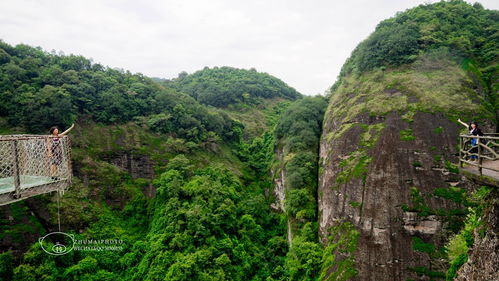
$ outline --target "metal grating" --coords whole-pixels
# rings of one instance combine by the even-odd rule
[[[0,205],[8,204],[12,202],[24,199],[29,197],[54,191],[64,192],[69,186],[71,182],[72,173],[70,156],[71,150],[70,141],[67,136],[58,137],[48,136],[26,135],[5,135],[0,137]]]

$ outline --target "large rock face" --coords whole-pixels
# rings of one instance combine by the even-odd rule
[[[154,178],[153,164],[148,155],[138,154],[131,151],[118,151],[102,159],[128,172],[133,179],[140,178],[145,178],[150,179]]]
[[[408,128],[407,124],[396,113],[387,115],[378,142],[367,154],[372,160],[366,167],[367,171],[363,178],[356,178],[344,183],[338,183],[338,175],[342,173],[341,160],[359,148],[354,144],[359,142],[360,127],[354,127],[346,132],[344,136],[332,141],[323,140],[321,148],[325,172],[320,179],[319,191],[320,225],[321,234],[326,237],[327,230],[337,222],[346,220],[355,224],[360,232],[360,238],[356,255],[358,274],[358,280],[405,280],[409,278],[415,278],[415,274],[407,270],[410,267],[425,266],[430,268],[437,266],[429,264],[429,259],[423,254],[416,252],[412,249],[412,237],[420,237],[424,240],[439,244],[443,242],[439,235],[442,231],[443,223],[438,216],[419,216],[417,211],[403,210],[402,205],[412,206],[411,195],[411,188],[417,187],[420,192],[426,194],[431,193],[435,187],[441,187],[460,180],[456,175],[447,171],[441,161],[434,161],[434,153],[443,154],[446,159],[453,159],[456,144],[455,140],[458,130],[456,125],[438,115],[421,113],[415,114],[413,134],[418,141],[401,141],[399,131]],[[428,208],[435,209],[456,207],[444,200],[433,198],[428,203]],[[371,124],[382,121],[367,117],[360,121],[364,124]],[[442,127],[444,132],[438,134],[429,129],[436,125]]]
[[[466,105],[471,110],[476,109],[463,86],[466,77],[458,68],[449,64],[443,68],[453,68],[454,75],[441,80],[438,85],[428,79],[438,79],[436,75],[431,78],[426,78],[413,69],[402,74],[394,72],[368,74],[363,77],[346,79],[333,94],[325,118],[320,150],[319,194],[320,232],[323,242],[328,243],[329,230],[343,222],[351,222],[360,233],[355,258],[358,274],[355,280],[427,280],[432,276],[443,276],[447,266],[446,261],[428,249],[438,249],[443,246],[448,225],[448,210],[460,208],[459,204],[434,195],[435,188],[461,187],[466,188],[466,183],[455,173],[457,168],[449,163],[457,163],[457,151],[459,127],[455,121]],[[428,71],[440,75],[444,69],[433,69]],[[424,249],[420,245],[431,245]]]

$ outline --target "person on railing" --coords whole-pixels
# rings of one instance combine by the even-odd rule
[[[58,128],[54,126],[50,130],[50,136],[47,141],[48,154],[50,161],[50,171],[52,180],[59,180],[58,176],[57,178],[58,166],[63,162],[63,153],[62,149],[61,138],[72,130],[74,126],[74,123],[67,130],[60,134]]]
[[[469,134],[475,136],[482,136],[484,135],[478,126],[478,122],[472,121],[469,125],[458,119],[458,122],[464,126],[469,130]],[[471,141],[472,148],[469,153],[476,154],[478,153],[478,138],[472,138]],[[471,161],[476,161],[478,157],[475,155],[471,155],[470,158]]]

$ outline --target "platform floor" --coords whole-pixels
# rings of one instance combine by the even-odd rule
[[[32,187],[50,183],[57,182],[66,179],[61,179],[55,180],[50,177],[43,176],[39,176],[21,175],[20,182],[21,180],[21,188],[23,189],[30,188]],[[15,191],[14,182],[14,181],[13,177],[7,177],[5,178],[0,178],[0,194],[8,193],[11,192]]]
[[[485,167],[482,168],[482,176],[485,176],[498,183],[499,185],[499,172],[487,169],[488,168],[492,168],[498,170],[499,170],[499,161],[485,161],[481,164]],[[480,176],[478,169],[478,167],[471,165],[465,164],[463,165],[465,166],[460,169],[464,171],[472,174],[478,176]]]

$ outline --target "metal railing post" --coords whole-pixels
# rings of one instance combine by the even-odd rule
[[[478,155],[478,168],[480,176],[482,176],[482,158],[481,151],[482,153],[481,141],[480,136],[477,136]]]
[[[67,171],[68,184],[71,184],[72,182],[72,171],[71,152],[71,142],[68,136],[65,136],[66,139],[65,140],[67,144],[66,145],[66,155],[68,163],[68,167],[66,173]]]
[[[463,155],[464,145],[463,138],[464,137],[460,136],[459,155],[459,164],[462,169],[463,167]]]
[[[16,140],[14,140],[13,145],[14,165],[14,171],[13,175],[15,191],[15,197],[18,198],[21,196],[20,180],[19,165],[18,146],[18,141]]]

